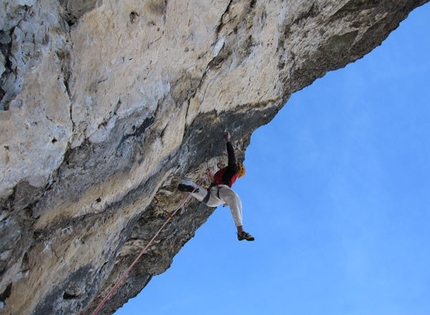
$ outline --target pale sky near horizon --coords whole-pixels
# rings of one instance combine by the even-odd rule
[[[171,268],[161,275],[155,277],[139,295],[117,311],[115,315],[176,315],[264,314],[319,315],[430,315],[430,37],[430,3],[416,9],[379,47],[368,55],[343,69],[331,72],[308,87],[294,94],[274,120],[254,133],[246,153],[247,175],[233,186],[241,197],[244,208],[244,228],[257,238],[254,242],[237,242],[234,224],[228,208],[219,207],[174,259]]]

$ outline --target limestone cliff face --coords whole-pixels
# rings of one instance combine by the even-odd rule
[[[0,265],[0,314],[90,314],[166,219],[164,211],[171,211],[184,196],[175,190],[178,179],[186,176],[204,184],[207,169],[214,171],[224,154],[223,131],[230,130],[239,159],[243,159],[252,132],[272,119],[293,93],[310,84],[328,71],[342,67],[360,58],[382,42],[413,9],[428,0],[317,0],[309,1],[201,0],[179,1],[157,0],[0,0],[0,7]],[[162,233],[99,314],[111,314],[146,285],[153,275],[162,273],[170,266],[173,257],[210,215],[213,210],[190,200]]]

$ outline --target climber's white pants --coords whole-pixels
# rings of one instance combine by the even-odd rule
[[[236,226],[242,226],[242,205],[240,197],[230,187],[226,185],[216,185],[218,186],[213,186],[209,189],[210,195],[208,200],[206,204],[210,207],[215,207],[225,204],[229,206],[230,210]],[[199,186],[190,180],[183,180],[182,183],[194,187],[198,188],[198,192],[191,193],[193,197],[200,201],[204,200],[209,190]]]

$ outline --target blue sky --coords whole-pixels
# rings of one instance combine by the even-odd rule
[[[300,92],[295,93],[273,121],[253,134],[246,156],[247,175],[233,186],[241,197],[244,207],[244,228],[257,238],[255,242],[238,242],[229,209],[220,207],[174,259],[172,266],[167,272],[154,278],[139,295],[117,311],[116,315],[232,314],[353,315],[430,315],[430,46],[430,4],[415,10],[383,44],[365,57],[343,69],[331,72]]]

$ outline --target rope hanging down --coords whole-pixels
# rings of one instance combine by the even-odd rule
[[[195,191],[197,187],[190,193],[189,193],[187,197],[183,199],[179,205],[177,207],[167,219],[157,232],[140,253],[130,266],[124,273],[122,277],[121,277],[110,291],[95,310],[92,314],[93,315],[97,315],[98,313],[107,301],[123,281],[130,272],[134,266],[139,260],[147,250],[149,247],[160,233],[177,212],[186,202],[191,196],[191,193]]]

